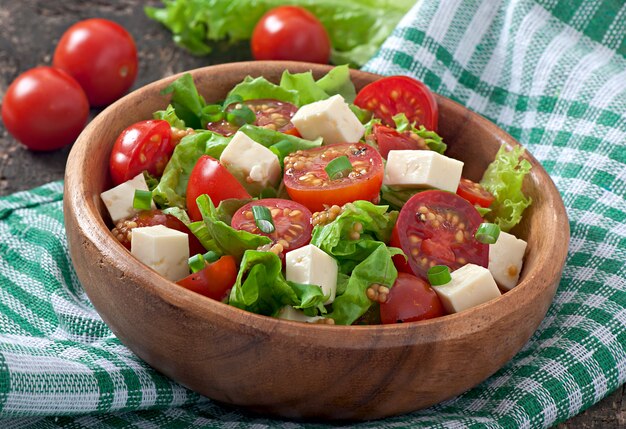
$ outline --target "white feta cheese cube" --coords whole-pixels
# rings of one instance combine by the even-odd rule
[[[281,169],[278,157],[271,150],[256,142],[241,131],[238,131],[221,154],[220,163],[240,181],[247,191],[254,195],[258,194],[264,188],[277,186],[281,177]]]
[[[455,159],[444,156],[434,151],[426,150],[391,150],[388,154],[383,184],[394,188],[435,188],[455,193],[459,184],[464,163]]]
[[[296,309],[288,305],[281,308],[278,313],[276,317],[280,319],[309,323],[316,323],[321,320],[324,320],[325,318],[321,316],[315,316],[313,317],[305,315],[303,311]]]
[[[487,268],[473,264],[467,264],[451,273],[451,281],[445,285],[433,286],[434,289],[448,313],[456,313],[481,304],[495,298],[499,297],[501,294],[490,272]]]
[[[134,195],[136,189],[147,191],[149,190],[142,172],[132,179],[125,182],[107,191],[101,193],[101,197],[108,211],[113,222],[116,223],[120,220],[131,216],[138,212],[133,206]],[[153,201],[150,206],[155,210],[156,207]]]
[[[131,246],[131,253],[139,260],[170,280],[175,281],[181,280],[189,274],[189,268],[188,264],[189,254],[188,234],[160,225],[145,227],[137,227],[132,229]]]
[[[335,299],[337,283],[338,266],[334,258],[315,246],[311,244],[291,251],[286,254],[286,280],[306,284],[312,284],[321,287],[324,295],[329,297],[325,304],[332,303]]]
[[[495,244],[489,244],[489,261],[488,268],[498,285],[505,290],[509,290],[517,285],[522,268],[524,255],[527,245],[525,241],[517,238],[513,235],[505,232],[501,232]]]
[[[365,130],[364,127],[345,101],[341,95],[337,94],[327,99],[308,104],[303,106],[296,112],[291,121],[303,138],[312,140],[322,136],[324,145],[345,142],[358,142],[363,135]]]

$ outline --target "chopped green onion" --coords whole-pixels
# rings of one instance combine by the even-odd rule
[[[262,206],[252,206],[252,210],[255,222],[260,231],[264,233],[272,233],[275,229],[271,213],[268,207]]]
[[[339,179],[347,176],[351,172],[353,168],[348,157],[344,155],[336,158],[332,160],[326,165],[325,170],[331,180]]]
[[[438,286],[447,284],[451,281],[451,277],[449,267],[442,265],[435,265],[428,270],[427,274],[429,281],[432,286]]]
[[[202,120],[206,122],[217,122],[223,119],[224,115],[223,111],[221,106],[215,104],[213,105],[209,105],[205,106],[202,110]]]
[[[252,123],[256,120],[256,116],[252,110],[246,106],[231,111],[226,114],[226,118],[228,122],[234,125],[238,126],[242,126],[245,124]]]
[[[294,141],[286,140],[281,140],[269,147],[274,153],[276,153],[279,158],[283,158],[292,153],[297,151],[297,145]]]
[[[475,234],[476,240],[482,243],[487,244],[492,244],[496,243],[500,233],[500,229],[499,225],[491,223],[481,223],[478,228]]]
[[[209,251],[202,255],[202,256],[206,262],[207,263],[212,263],[216,261],[220,258],[220,255],[217,253],[213,251]]]
[[[243,101],[243,97],[241,95],[237,94],[233,94],[233,95],[228,96],[224,101],[222,105],[222,109],[225,109],[230,105],[234,103],[241,102]]]
[[[144,190],[136,189],[134,194],[133,203],[133,208],[139,210],[150,210],[152,207],[152,192]]]
[[[206,262],[202,254],[196,254],[188,259],[188,264],[193,274],[200,271],[206,267]]]

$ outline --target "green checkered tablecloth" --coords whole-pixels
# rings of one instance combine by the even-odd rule
[[[426,410],[360,425],[364,427],[513,428],[548,427],[584,410],[626,381],[626,109],[626,7],[622,1],[422,0],[411,10],[366,69],[383,74],[409,74],[424,80],[433,90],[452,98],[491,119],[527,146],[553,177],[567,207],[572,235],[566,268],[554,302],[540,327],[523,349],[494,376],[463,395]],[[55,183],[0,199],[0,418],[0,428],[31,426],[46,428],[120,427],[147,428],[172,427],[319,427],[323,426],[262,418],[211,402],[156,373],[120,344],[94,311],[75,276],[68,255],[62,216],[62,183]]]

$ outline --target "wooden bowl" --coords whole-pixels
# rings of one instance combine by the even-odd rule
[[[159,92],[178,76],[171,76],[131,93],[99,114],[79,137],[71,152],[66,168],[64,209],[71,256],[80,280],[97,311],[119,339],[151,366],[185,386],[215,400],[267,414],[299,419],[374,419],[425,408],[466,391],[492,375],[519,351],[543,319],[558,285],[568,247],[569,227],[564,205],[551,179],[530,153],[525,156],[534,166],[524,185],[533,202],[514,232],[529,243],[520,285],[499,298],[461,313],[416,323],[375,326],[335,326],[302,324],[249,313],[182,289],[135,260],[109,232],[99,194],[111,186],[108,171],[109,152],[117,136],[126,126],[149,117],[168,102]],[[449,147],[449,155],[465,161],[464,175],[477,181],[502,144],[513,146],[519,143],[486,119],[443,97],[437,97],[440,110],[439,129]],[[294,72],[312,70],[317,78],[329,70],[329,66],[301,63],[249,62],[206,67],[191,72],[200,91],[208,101],[220,99],[247,75],[263,76],[277,83],[284,68]],[[351,75],[358,89],[380,76],[354,70]]]

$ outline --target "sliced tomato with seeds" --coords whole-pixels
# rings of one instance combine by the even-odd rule
[[[457,194],[471,203],[486,208],[490,207],[490,206],[496,198],[480,184],[465,178],[461,178],[457,191]]]
[[[446,314],[442,304],[438,296],[427,281],[411,274],[400,272],[396,280],[391,288],[386,300],[380,304],[380,317],[381,323],[385,324],[402,323],[430,319],[442,316]]]
[[[183,222],[176,217],[172,215],[164,213],[160,210],[151,210],[141,211],[129,218],[119,221],[112,230],[112,234],[129,250],[131,249],[131,230],[136,227],[143,227],[159,225],[163,225],[169,228],[177,230],[187,234],[189,241],[190,255],[207,252],[197,238],[187,227]]]
[[[468,263],[487,267],[488,259],[489,245],[478,242],[474,236],[479,225],[484,221],[473,205],[456,194],[438,190],[432,190],[419,193],[410,198],[401,210],[393,231],[390,245],[401,248],[408,258],[408,264],[401,255],[393,258],[398,270],[415,274],[423,279],[427,280],[427,270],[434,265],[446,265],[453,271]]]
[[[207,265],[205,268],[182,279],[176,283],[187,289],[216,300],[221,301],[227,296],[228,292],[235,283],[237,277],[238,269],[237,263],[234,257],[226,254],[216,261]]]
[[[296,249],[305,245],[310,241],[311,237],[312,225],[311,221],[312,213],[304,206],[294,201],[276,198],[269,198],[251,202],[241,207],[233,216],[231,223],[232,227],[239,230],[244,230],[256,234],[267,236],[272,240],[272,245],[279,244],[284,252]],[[252,209],[253,206],[266,206],[270,211],[275,230],[270,233],[263,232],[257,227]]]
[[[406,132],[400,133],[393,128],[379,124],[375,124],[373,128],[373,137],[379,149],[381,156],[386,159],[390,150],[430,150],[426,143],[416,133]]]
[[[416,122],[417,126],[424,125],[425,129],[436,131],[438,123],[438,108],[436,100],[433,94],[422,82],[406,76],[391,76],[382,78],[367,85],[360,90],[355,99],[354,104],[361,108],[371,111],[375,117],[380,118],[387,126],[396,127],[392,117],[403,112],[411,123]]]
[[[295,128],[291,120],[297,110],[296,106],[290,103],[271,99],[254,99],[232,104],[227,107],[226,111],[229,112],[237,108],[241,108],[242,104],[248,107],[255,113],[256,117],[254,125],[286,133]],[[228,122],[224,119],[217,122],[211,122],[207,124],[207,129],[214,132],[227,136],[235,134],[239,127]]]
[[[321,211],[327,206],[340,205],[357,200],[365,200],[377,203],[384,175],[383,161],[378,151],[371,146],[360,143],[339,143],[306,150],[301,150],[287,156],[284,161],[285,169],[284,180],[285,186],[290,198],[304,205],[312,211]],[[325,169],[329,162],[341,156],[347,156],[353,169],[344,177],[330,179]]]

